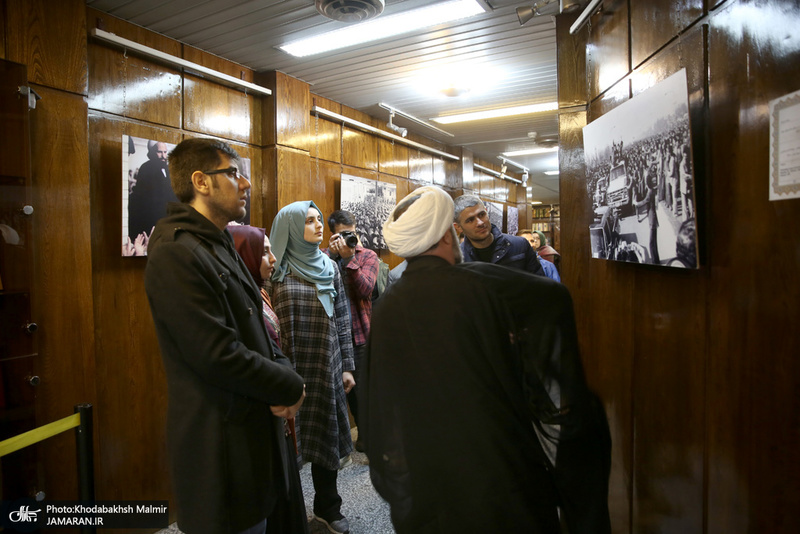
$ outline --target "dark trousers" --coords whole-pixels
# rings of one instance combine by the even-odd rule
[[[359,428],[358,401],[358,396],[359,384],[362,367],[362,359],[366,345],[354,345],[354,356],[355,370],[353,374],[356,384],[347,395],[347,401],[355,422],[355,426]]]
[[[311,467],[312,480],[315,492],[314,501],[314,514],[327,520],[339,518],[342,501],[337,489],[338,469],[330,470],[313,463],[312,462]]]

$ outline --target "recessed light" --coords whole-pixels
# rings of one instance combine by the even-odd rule
[[[553,175],[558,175],[561,173],[557,170],[554,170],[550,171],[545,171],[544,174],[552,176]]]
[[[441,124],[446,124],[511,116],[528,114],[558,110],[558,102],[549,102],[545,103],[519,106],[476,112],[444,116],[430,119]]]
[[[531,155],[540,154],[558,151],[558,146],[554,147],[540,147],[522,150],[507,152],[503,153],[503,155],[509,157],[525,155]]]
[[[453,0],[393,15],[380,17],[361,23],[287,43],[278,47],[282,50],[296,57],[305,57],[372,41],[379,40],[428,27],[470,17],[486,11],[476,0]]]

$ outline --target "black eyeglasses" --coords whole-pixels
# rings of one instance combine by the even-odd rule
[[[224,174],[228,177],[234,180],[241,178],[242,179],[248,179],[245,175],[241,174],[236,167],[229,167],[229,168],[213,170],[211,171],[200,171],[204,174],[209,175],[220,174]]]

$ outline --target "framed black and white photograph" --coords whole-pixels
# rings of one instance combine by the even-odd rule
[[[167,203],[178,201],[172,189],[167,162],[168,154],[177,145],[157,140],[122,135],[122,256],[146,256],[149,238],[157,221],[167,215]],[[239,163],[239,171],[249,179],[251,175],[250,160],[242,157]],[[250,213],[250,197],[248,193],[245,218],[236,222],[249,225]]]
[[[683,69],[583,127],[585,159],[587,172],[586,190],[590,200],[592,221],[589,228],[592,256],[602,259],[683,268],[697,268],[697,235],[695,221],[694,169],[691,146],[690,123],[686,73]]]
[[[507,228],[506,233],[510,235],[517,235],[519,231],[519,211],[517,207],[507,206]]]
[[[504,227],[503,224],[503,204],[494,202],[484,202],[491,223],[495,225],[502,232]]]
[[[341,180],[341,209],[349,211],[356,216],[356,227],[362,246],[375,251],[388,248],[382,234],[382,226],[396,205],[396,185],[343,174]]]

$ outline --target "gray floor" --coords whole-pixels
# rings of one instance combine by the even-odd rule
[[[350,524],[352,534],[393,534],[394,530],[391,524],[388,505],[377,493],[372,486],[369,476],[368,460],[365,454],[354,452],[351,456],[351,461],[339,471],[338,488],[343,500],[342,512],[347,518]],[[313,489],[310,464],[306,464],[301,470],[300,475],[304,492],[306,508],[310,522],[310,534],[329,534],[326,525],[312,519],[313,495]],[[180,534],[180,531],[174,523],[168,528],[162,530],[155,534]],[[357,434],[354,429],[354,441]]]
[[[349,521],[352,534],[394,534],[389,515],[389,506],[377,493],[374,489],[369,478],[368,458],[362,453],[354,452],[351,456],[353,462],[340,469],[338,483],[339,492],[343,499],[342,512]],[[300,472],[304,493],[307,512],[310,519],[313,505],[313,488],[309,463]],[[310,524],[310,534],[329,534],[327,527],[321,522],[312,520]]]

